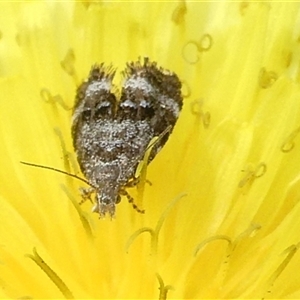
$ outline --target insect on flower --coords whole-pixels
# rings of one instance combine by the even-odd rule
[[[182,105],[181,83],[176,74],[158,67],[155,62],[150,62],[148,58],[144,58],[143,62],[139,61],[128,63],[123,74],[124,80],[119,101],[112,91],[113,87],[112,80],[116,72],[110,67],[106,67],[102,64],[93,66],[87,80],[80,85],[77,91],[76,101],[73,114],[72,127],[73,144],[81,170],[92,187],[89,191],[96,193],[95,205],[93,211],[98,212],[102,218],[107,212],[112,218],[115,214],[115,205],[119,202],[122,195],[126,196],[137,211],[142,212],[133,202],[132,198],[125,189],[138,183],[138,179],[134,175],[138,164],[143,158],[152,137],[160,137],[152,147],[148,163],[150,163],[165,144],[178,118]]]
[[[125,189],[134,186],[139,183],[139,178],[135,176],[138,165],[144,158],[146,151],[151,150],[146,162],[150,163],[165,144],[169,137],[177,120],[183,104],[181,90],[181,83],[176,74],[158,67],[156,63],[146,58],[142,61],[127,63],[123,76],[124,80],[119,98],[113,92],[114,86],[112,82],[116,71],[102,64],[93,66],[87,79],[78,87],[72,120],[72,132],[73,144],[81,170],[86,180],[75,175],[50,167],[22,162],[27,165],[53,170],[73,177],[86,183],[91,186],[82,190],[83,199],[90,199],[91,194],[95,193],[95,203],[93,210],[103,217],[107,214],[114,218],[116,204],[120,202],[122,196],[126,196],[129,201],[138,212],[143,213],[144,211],[138,208],[133,199]]]

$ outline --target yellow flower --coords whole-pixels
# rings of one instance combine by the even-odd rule
[[[157,299],[236,298],[300,298],[299,262],[300,190],[300,118],[299,27],[300,5],[296,3],[252,2],[100,2],[62,2],[37,1],[24,3],[0,3],[0,112],[1,116],[0,265],[0,298],[134,298]],[[149,57],[161,66],[177,73],[183,82],[184,108],[169,141],[147,169],[147,178],[153,185],[144,184],[143,204],[146,214],[138,214],[125,199],[117,206],[116,219],[101,219],[90,211],[92,204],[87,202],[80,205],[79,180],[56,173],[23,165],[19,161],[26,161],[80,174],[72,146],[70,126],[76,88],[85,77],[94,63],[111,63],[122,71],[127,61],[136,61],[140,57]],[[132,189],[135,200],[141,195]]]

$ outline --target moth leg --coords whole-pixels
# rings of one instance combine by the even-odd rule
[[[149,180],[147,178],[145,182],[151,186],[152,186],[152,182]]]
[[[88,200],[92,202],[93,204],[92,198],[91,200],[91,196],[95,191],[95,189],[91,187],[87,188],[81,188],[79,189],[82,199],[79,203],[79,205],[81,205]]]
[[[125,186],[126,188],[130,188],[134,187],[139,184],[140,181],[139,177],[137,178],[134,177],[128,181]],[[151,186],[152,186],[152,182],[147,179],[146,180],[145,182]]]
[[[145,212],[145,210],[141,209],[134,203],[134,199],[125,189],[121,189],[120,192],[120,194],[127,197],[129,203],[131,203],[134,209],[138,212],[144,214]]]
[[[139,177],[137,178],[134,177],[129,180],[128,181],[125,186],[127,188],[136,187],[134,186],[138,185],[139,181],[140,181]]]

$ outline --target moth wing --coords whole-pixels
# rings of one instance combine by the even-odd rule
[[[117,114],[118,118],[123,119],[127,118],[136,121],[143,121],[148,122],[153,132],[153,136],[159,137],[151,152],[148,163],[150,162],[162,148],[167,141],[177,120],[183,104],[181,89],[181,83],[177,75],[167,70],[157,67],[156,63],[150,62],[148,58],[144,58],[143,64],[141,61],[128,63],[124,73],[125,77],[120,101],[117,110]]]
[[[93,66],[90,72],[88,79],[81,84],[77,89],[75,106],[73,110],[72,129],[72,133],[73,145],[78,157],[78,161],[82,171],[86,176],[85,167],[87,162],[89,161],[91,154],[89,149],[92,149],[92,137],[95,131],[99,131],[99,124],[101,120],[113,119],[114,118],[117,102],[115,95],[111,91],[113,87],[112,82],[114,75],[114,71],[109,67],[107,68],[102,64]]]

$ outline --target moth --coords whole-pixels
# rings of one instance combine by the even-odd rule
[[[88,77],[78,88],[73,112],[71,129],[73,144],[81,170],[91,187],[85,192],[87,198],[91,193],[95,193],[95,204],[93,211],[99,213],[101,218],[107,214],[114,218],[116,209],[116,204],[120,202],[121,196],[125,195],[138,212],[144,212],[135,205],[132,197],[127,193],[126,188],[137,184],[139,179],[135,177],[135,171],[139,163],[143,158],[150,142],[153,137],[160,137],[151,149],[150,155],[147,162],[149,164],[166,143],[173,129],[183,105],[183,99],[181,91],[181,82],[176,74],[157,66],[157,62],[151,62],[149,58],[127,63],[123,75],[123,84],[118,96],[115,92],[116,88],[112,82],[116,71],[110,66],[106,67],[103,63],[92,67]]]

